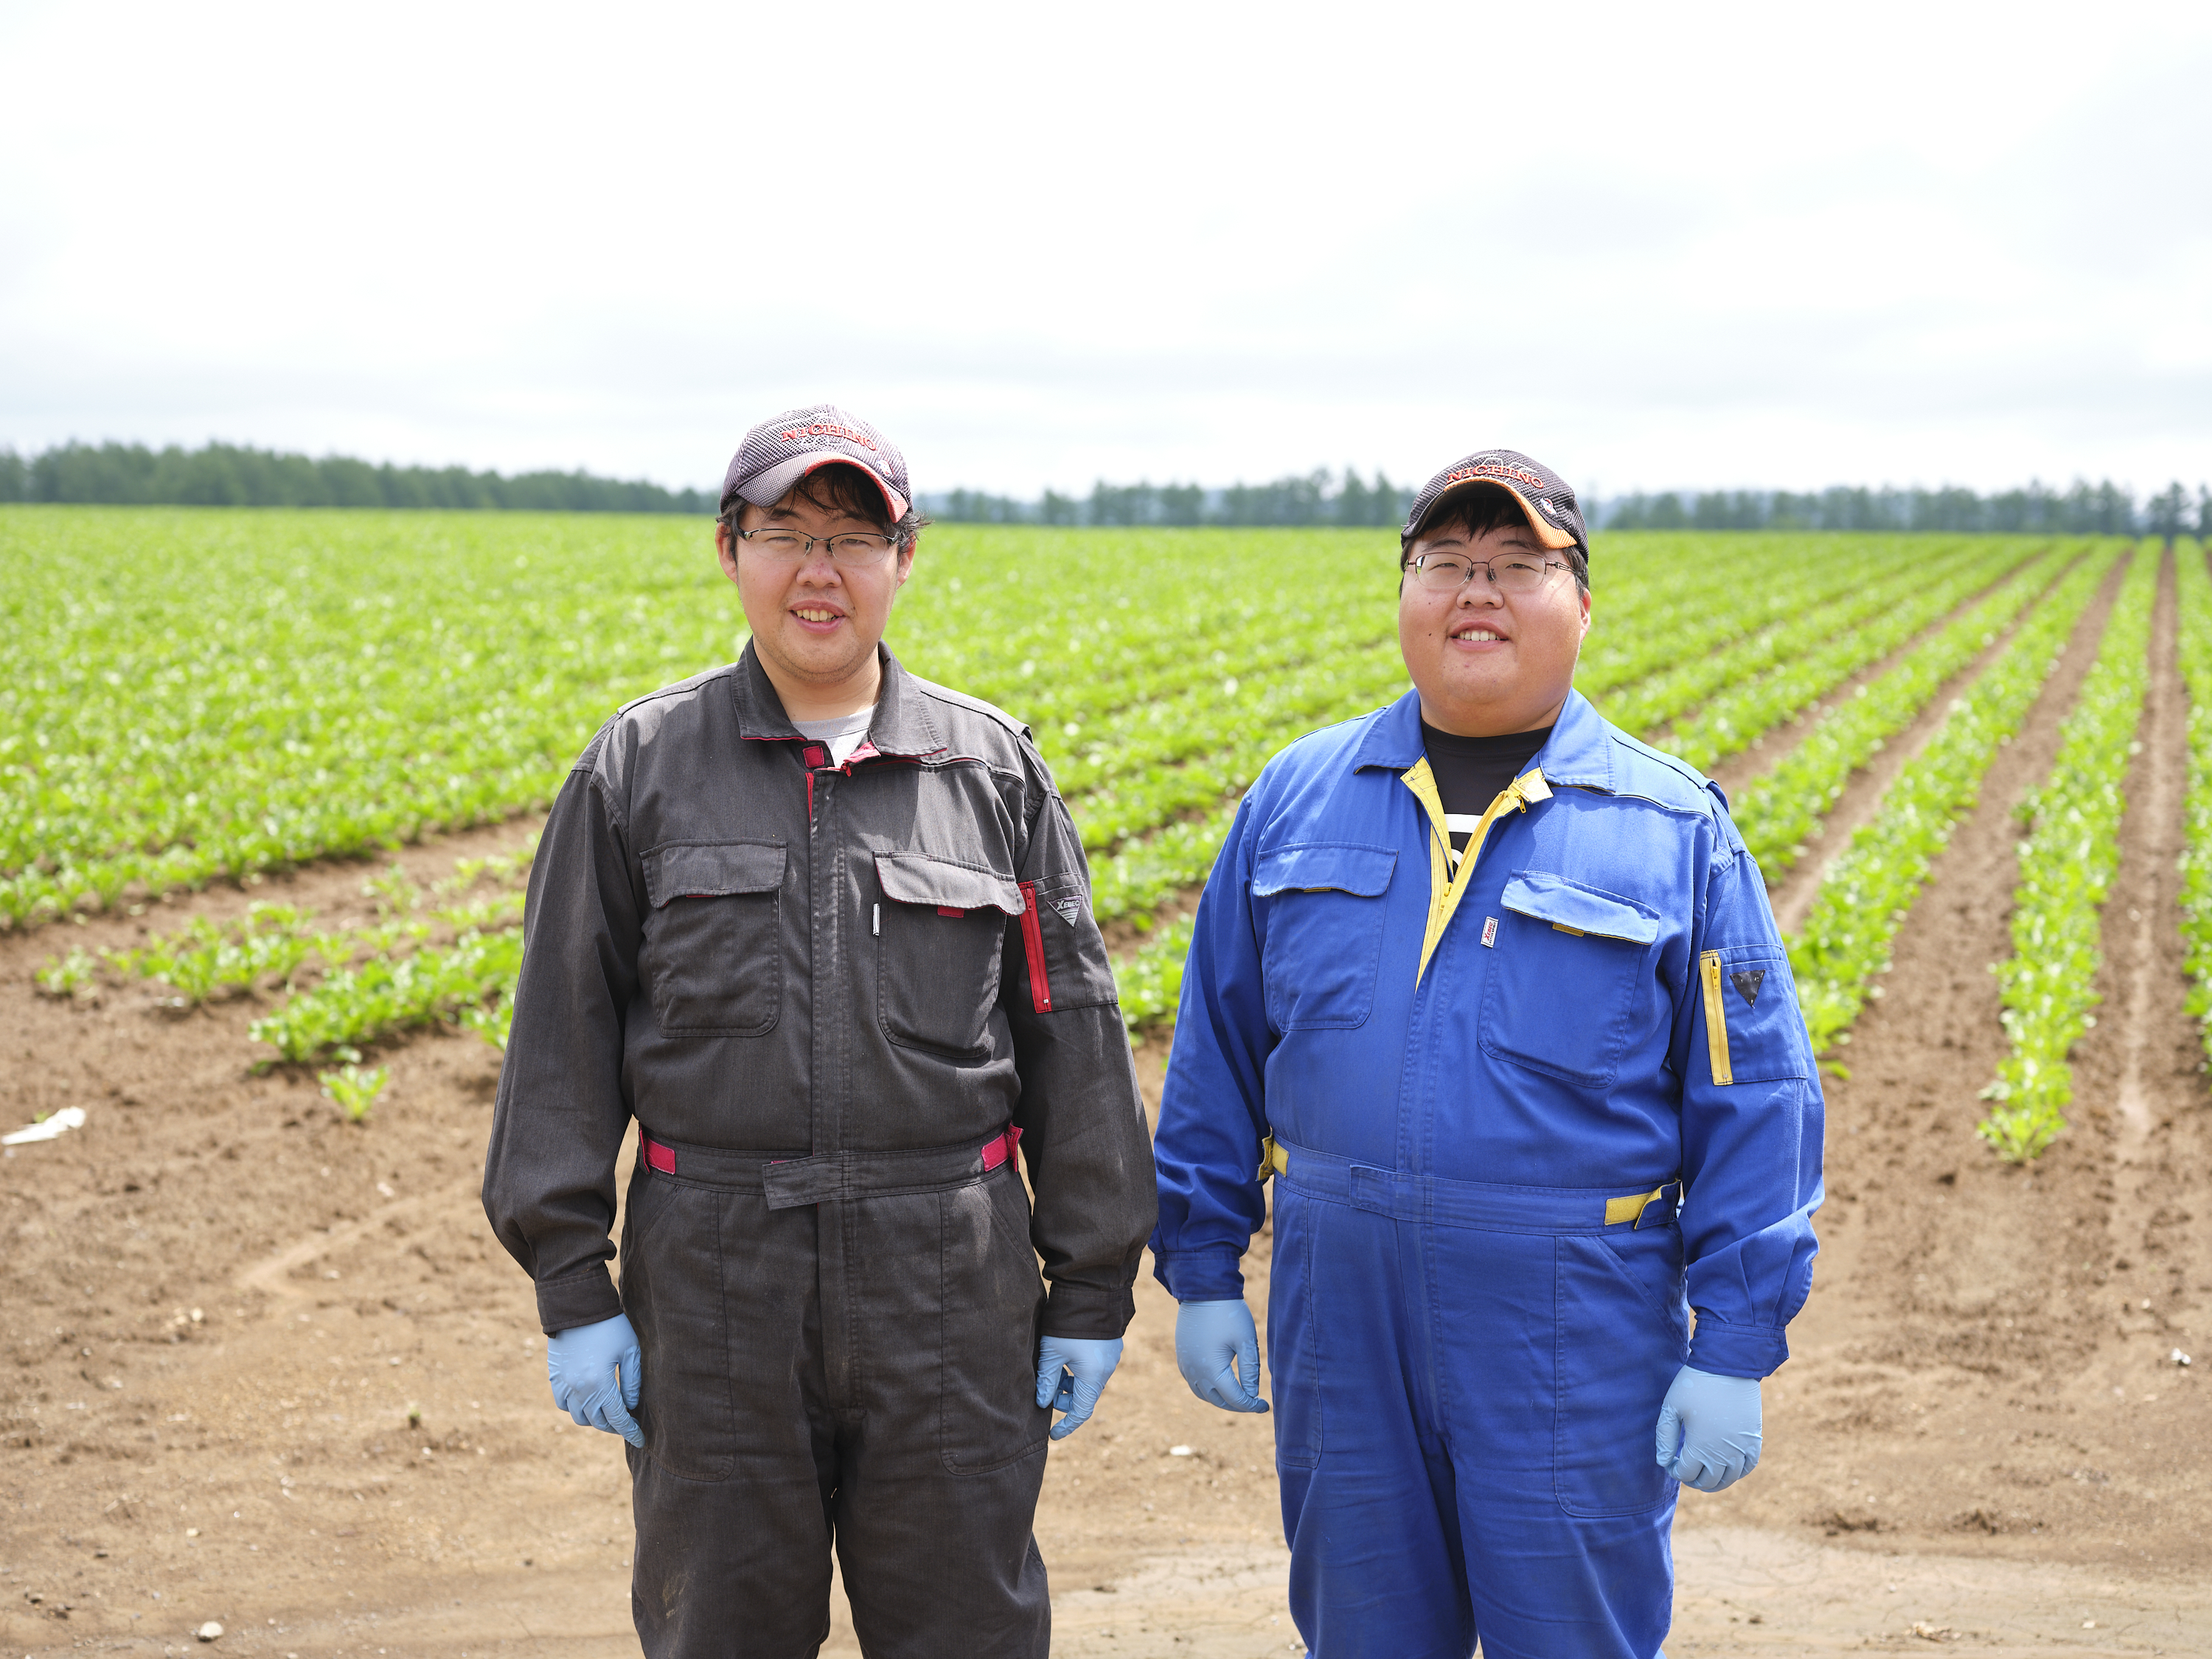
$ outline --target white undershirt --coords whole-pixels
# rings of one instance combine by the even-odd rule
[[[866,738],[875,709],[872,705],[850,714],[821,720],[793,722],[796,730],[808,739],[828,744],[831,766],[842,766]]]

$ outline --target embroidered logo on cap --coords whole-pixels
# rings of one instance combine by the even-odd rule
[[[1765,969],[1747,969],[1733,972],[1731,981],[1749,1007],[1754,1006],[1765,974]]]

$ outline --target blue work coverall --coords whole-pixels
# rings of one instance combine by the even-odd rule
[[[1262,1177],[1277,1173],[1268,1333],[1292,1614],[1317,1658],[1466,1656],[1480,1637],[1488,1659],[1653,1659],[1669,1626],[1675,1484],[1655,1462],[1655,1421],[1679,1367],[1762,1378],[1786,1358],[1785,1326],[1808,1294],[1820,1184],[1823,1103],[1786,956],[1760,878],[1714,784],[1606,722],[1571,693],[1542,750],[1486,812],[1454,881],[1442,808],[1423,749],[1416,693],[1302,739],[1273,760],[1245,799],[1200,903],[1155,1144],[1162,1211],[1152,1243],[1159,1279],[1182,1302],[1241,1297],[1240,1259],[1265,1216]]]

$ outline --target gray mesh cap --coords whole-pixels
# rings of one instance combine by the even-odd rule
[[[826,465],[847,462],[866,471],[883,492],[892,523],[905,517],[912,500],[906,465],[901,452],[869,423],[833,405],[824,404],[787,411],[749,430],[728,466],[717,513],[726,516],[740,501],[767,508],[783,498],[805,475]]]
[[[1431,478],[1416,497],[1401,532],[1401,543],[1412,543],[1444,498],[1474,485],[1488,483],[1504,487],[1516,499],[1543,546],[1556,550],[1578,547],[1587,563],[1589,549],[1586,529],[1574,492],[1558,474],[1516,451],[1495,449],[1468,455]]]

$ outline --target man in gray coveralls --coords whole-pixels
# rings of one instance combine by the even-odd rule
[[[637,1534],[633,1615],[647,1655],[812,1655],[827,1632],[832,1541],[866,1653],[1042,1659],[1050,1633],[1045,1572],[1030,1532],[1048,1441],[1081,1424],[1116,1362],[1156,1200],[1146,1130],[1079,836],[1025,727],[993,707],[910,676],[879,642],[921,528],[900,453],[866,422],[823,405],[756,427],[727,471],[716,544],[753,634],[739,661],[632,702],[586,747],[549,817],[530,882],[524,960],[485,1172],[484,1206],[500,1238],[534,1279],[556,1400],[579,1421],[627,1437]],[[617,1150],[633,1115],[640,1128],[615,1287],[608,1273]]]

